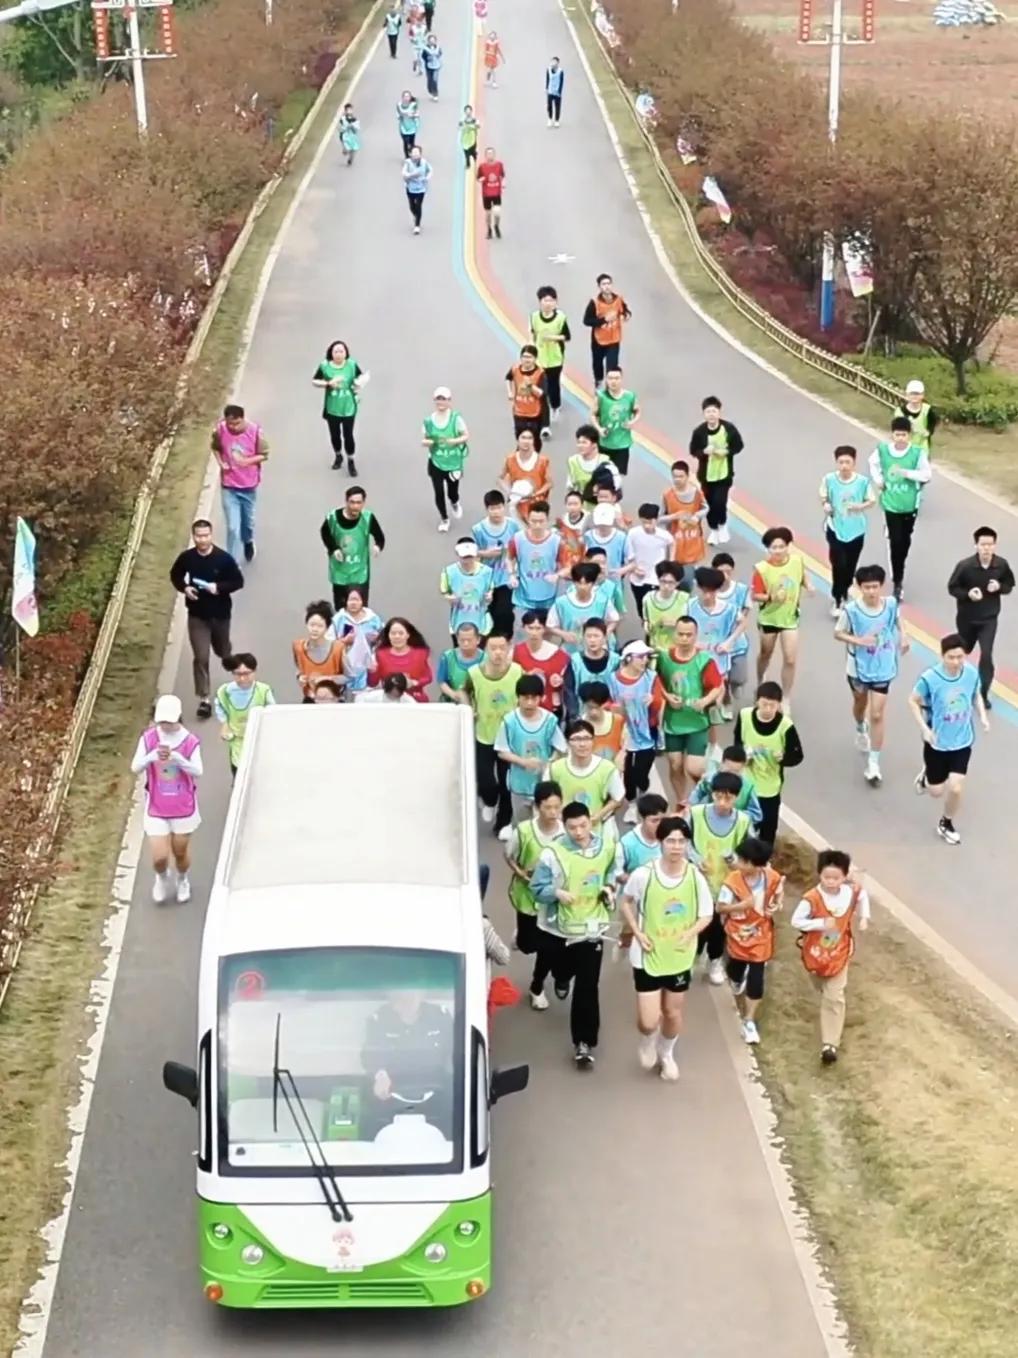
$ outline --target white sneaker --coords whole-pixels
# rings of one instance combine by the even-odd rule
[[[486,824],[493,824],[495,817],[495,808],[486,805],[482,805],[480,814],[482,821]]]
[[[868,723],[863,722],[862,727],[857,727],[855,734],[855,746],[858,751],[862,753],[869,754],[871,749]]]
[[[450,505],[450,510],[452,517],[458,520],[463,517],[463,508],[461,503],[458,502]]]
[[[867,762],[864,772],[864,778],[866,782],[872,786],[879,786],[882,781],[882,774],[879,764],[871,758]]]
[[[554,124],[552,119],[548,119],[547,124],[547,128],[551,128],[555,125]]]
[[[719,705],[719,709],[722,721],[726,723],[732,721],[734,716],[733,710],[731,704],[723,703]]]
[[[188,903],[191,899],[192,893],[189,878],[186,874],[178,878],[176,893],[176,898],[178,903]]]
[[[707,538],[707,544],[711,546],[716,546],[719,542],[719,536],[717,530],[712,529],[708,531]]]
[[[927,782],[924,768],[916,776],[913,782],[913,785],[916,795],[925,795],[927,791]]]
[[[831,619],[836,619],[840,616],[841,610],[841,605],[832,600],[829,611]]]
[[[623,818],[624,823],[628,825],[637,825],[639,817],[635,804],[629,807],[626,811]]]
[[[665,1081],[673,1082],[679,1080],[679,1069],[673,1055],[669,1055],[660,1057],[660,1078]]]
[[[723,985],[726,979],[724,963],[722,959],[710,960],[708,971],[708,979],[710,984],[717,986]]]
[[[749,1019],[744,1019],[741,1026],[744,1040],[747,1044],[752,1045],[760,1044],[760,1035],[757,1026],[753,1020]]]
[[[450,526],[448,519],[444,519],[439,521],[437,532],[441,533],[448,533]]]
[[[717,538],[718,544],[728,544],[730,541],[730,531],[726,525],[719,528]]]
[[[641,1037],[638,1046],[638,1058],[641,1068],[647,1071],[653,1071],[658,1064],[657,1041],[657,1033]]]
[[[420,234],[421,229],[419,225],[414,225],[412,232],[415,236]]]
[[[511,839],[513,831],[512,826],[508,825],[499,830],[497,834],[497,839],[501,842],[506,843]]]
[[[532,1010],[540,1012],[549,1009],[549,1001],[543,990],[539,993],[530,992],[530,1006]]]
[[[551,412],[551,419],[553,423],[557,423],[559,421],[561,414],[561,409],[553,409]]]
[[[161,903],[165,902],[168,896],[170,888],[170,876],[168,871],[161,873],[156,873],[154,879],[152,889],[152,900],[156,903]]]

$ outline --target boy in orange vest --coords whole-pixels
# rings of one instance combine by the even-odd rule
[[[484,43],[485,85],[492,88],[497,88],[497,83],[495,78],[498,66],[504,63],[504,58],[499,39],[496,32],[492,29]]]
[[[791,925],[800,931],[802,960],[820,996],[821,1061],[827,1066],[836,1063],[845,1020],[845,994],[849,963],[854,951],[854,930],[868,928],[871,910],[868,895],[853,871],[849,854],[834,848],[820,851],[817,862],[818,882],[794,909]]]
[[[774,956],[774,916],[783,906],[784,877],[769,865],[773,847],[756,837],[748,836],[736,846],[734,870],[728,874],[719,891],[716,906],[724,926],[728,959],[726,968],[741,1019],[743,1039],[750,1045],[759,1043],[760,1037],[755,1018],[758,1007],[763,997],[766,965]]]

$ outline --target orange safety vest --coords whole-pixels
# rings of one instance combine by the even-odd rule
[[[701,519],[690,525],[673,522],[668,527],[674,538],[673,560],[681,564],[694,565],[703,560],[706,554],[706,547],[703,529],[703,520]],[[684,501],[679,498],[673,486],[664,491],[663,501],[667,515],[681,513],[689,514],[699,512],[705,507],[706,501],[702,490],[698,487],[694,500]]]
[[[586,548],[584,534],[589,526],[589,520],[585,517],[579,529],[571,527],[563,516],[556,520],[555,527],[561,537],[565,548],[566,562],[570,567],[584,559]]]
[[[496,40],[486,39],[484,46],[484,63],[486,68],[496,68],[501,54],[500,43]]]
[[[734,911],[727,911],[722,915],[729,956],[735,959],[752,962],[767,962],[774,956],[774,921],[772,917],[757,909],[753,893],[741,871],[736,870],[728,874],[722,886],[729,889],[737,901],[745,903],[745,908]],[[770,866],[765,867],[764,906],[772,901],[782,876]]]
[[[625,724],[623,715],[619,711],[609,710],[611,723],[607,731],[600,735],[595,732],[593,747],[594,754],[603,756],[613,761],[621,749],[624,735]]]
[[[848,909],[840,916],[831,916],[819,890],[815,888],[805,894],[804,899],[810,904],[810,919],[834,918],[833,930],[811,931],[801,934],[799,942],[803,962],[807,970],[816,976],[827,978],[840,974],[846,967],[854,951],[854,940],[852,924],[860,892],[859,886],[853,886],[851,899]]]
[[[619,295],[615,295],[611,302],[606,302],[599,294],[594,300],[595,312],[599,320],[613,314],[614,319],[607,324],[593,329],[594,342],[601,346],[608,346],[621,343],[622,334],[623,314],[625,307],[624,299]]]
[[[540,387],[544,377],[543,370],[538,366],[526,373],[518,363],[511,370],[514,393],[513,402],[513,414],[521,418],[540,418],[542,411],[542,395],[527,389],[527,383],[536,388]]]

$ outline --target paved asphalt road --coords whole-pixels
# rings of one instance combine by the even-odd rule
[[[45,1349],[46,1358],[156,1358],[335,1353],[339,1336],[385,1358],[437,1341],[452,1358],[482,1352],[504,1358],[548,1350],[597,1358],[678,1339],[699,1358],[731,1358],[751,1347],[786,1358],[819,1358],[824,1349],[754,1134],[717,1010],[699,983],[693,997],[678,1089],[635,1071],[628,968],[606,968],[602,1062],[589,1080],[572,1073],[563,1014],[517,1011],[499,1017],[502,1058],[532,1061],[531,1090],[498,1110],[498,1276],[492,1295],[476,1308],[450,1315],[234,1316],[211,1309],[198,1291],[192,1221],[194,1127],[185,1106],[160,1090],[161,1062],[193,1051],[195,982],[202,914],[229,792],[225,756],[207,727],[202,829],[196,841],[195,904],[154,909],[143,867],[126,938]],[[440,104],[425,103],[421,141],[436,170],[422,237],[412,238],[402,195],[394,106],[410,67],[379,49],[356,95],[365,147],[353,170],[332,153],[324,160],[284,243],[257,327],[240,395],[276,449],[260,500],[259,557],[237,602],[235,646],[254,649],[280,700],[297,698],[288,655],[307,600],[328,593],[318,523],[341,495],[310,378],[327,341],[343,336],[372,377],[359,422],[361,475],[391,543],[377,570],[373,603],[416,619],[438,649],[447,630],[436,581],[451,539],[437,535],[417,430],[435,384],[449,382],[473,432],[464,527],[481,516],[480,498],[512,442],[501,380],[514,344],[463,267],[463,183],[454,124],[469,87],[467,7],[444,0],[437,25],[447,57]],[[814,488],[835,444],[864,436],[732,351],[685,306],[664,278],[636,214],[558,8],[550,3],[496,1],[493,14],[509,59],[498,88],[479,99],[483,143],[495,144],[508,166],[504,241],[477,245],[476,268],[510,319],[524,315],[539,284],[553,279],[574,325],[573,372],[589,381],[580,316],[598,270],[611,268],[634,313],[623,361],[645,409],[649,436],[671,458],[697,418],[700,397],[717,390],[748,439],[739,478],[741,504],[763,522],[789,522],[808,548],[821,535]],[[824,599],[806,606],[804,677],[795,703],[808,761],[789,777],[788,799],[823,834],[854,849],[863,862],[1002,983],[1017,989],[1015,914],[991,894],[986,850],[1005,836],[1005,770],[1015,764],[1015,714],[998,699],[993,734],[976,752],[961,849],[948,849],[933,837],[933,808],[910,792],[919,745],[898,683],[883,790],[867,790],[851,740],[842,658],[831,639]],[[1013,557],[1014,522],[944,481],[929,490],[908,577],[909,613],[936,635],[951,622],[943,581],[976,522],[997,519]],[[554,51],[567,63],[565,122],[557,133],[544,127],[540,71]],[[337,836],[357,832],[357,796],[332,760],[322,767],[323,791],[335,799]],[[664,477],[658,455],[644,449],[629,481],[627,501],[656,498]],[[560,490],[577,407],[552,445]],[[734,545],[743,575],[756,559],[754,532],[739,529]],[[490,898],[496,919],[509,928],[503,876],[496,867]],[[1002,626],[1001,655],[1015,661],[1015,605]],[[189,664],[183,660],[177,690],[189,697]],[[919,648],[906,676],[928,658]]]

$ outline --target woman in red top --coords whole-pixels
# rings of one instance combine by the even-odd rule
[[[487,239],[492,238],[493,230],[496,237],[501,238],[500,222],[501,218],[502,190],[506,175],[503,163],[496,158],[495,149],[488,147],[485,153],[485,158],[478,168],[477,177],[481,184],[482,202],[485,215]]]
[[[420,632],[404,618],[394,617],[385,624],[376,648],[373,667],[369,673],[369,682],[373,688],[381,685],[387,677],[398,673],[406,676],[410,696],[416,701],[422,703],[430,701],[427,688],[434,678],[430,662],[430,649]]]
[[[543,616],[535,611],[527,611],[521,619],[525,638],[514,647],[513,659],[525,673],[539,673],[544,680],[545,690],[540,703],[541,707],[557,715],[561,712],[564,691],[565,673],[569,666],[569,655],[564,649],[547,640]]]

